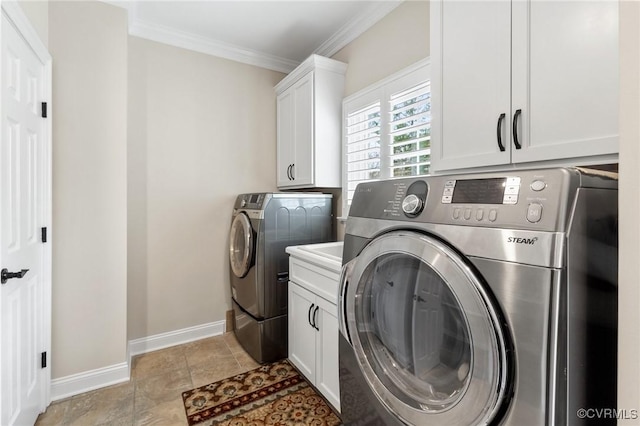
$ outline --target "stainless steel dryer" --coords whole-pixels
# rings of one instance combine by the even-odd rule
[[[331,241],[332,234],[332,195],[319,193],[257,193],[239,195],[234,206],[230,235],[230,279],[233,306],[235,317],[235,334],[246,351],[260,364],[287,357],[287,312],[288,256],[284,251],[287,246]]]
[[[358,185],[346,225],[339,307],[340,331],[339,352],[342,419],[346,425],[545,425],[616,424],[615,415],[585,418],[584,414],[616,409],[617,295],[617,176],[572,168],[403,179]]]

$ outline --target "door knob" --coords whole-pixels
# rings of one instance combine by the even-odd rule
[[[4,284],[10,279],[18,278],[19,279],[23,278],[25,275],[29,270],[30,269],[23,269],[19,272],[10,272],[5,268],[0,271],[0,284]]]

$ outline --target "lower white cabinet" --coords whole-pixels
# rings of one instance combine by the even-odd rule
[[[288,318],[289,359],[339,412],[340,406],[339,402],[338,345],[338,331],[337,308],[336,304],[330,302],[290,280],[288,292]]]

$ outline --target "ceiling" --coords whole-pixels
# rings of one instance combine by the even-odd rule
[[[330,57],[361,34],[400,4],[404,0],[330,0],[248,1],[244,0],[158,1],[123,1],[114,0],[106,2],[128,9],[129,14],[129,34],[176,46],[288,73],[312,53]]]

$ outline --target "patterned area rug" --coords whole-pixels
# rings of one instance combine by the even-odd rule
[[[235,426],[246,425],[256,426],[269,425],[277,426],[292,425],[306,425],[329,426],[340,425],[341,421],[326,403],[287,360],[261,366],[254,370],[185,392],[182,395],[189,425],[207,426],[212,425],[231,425]]]

